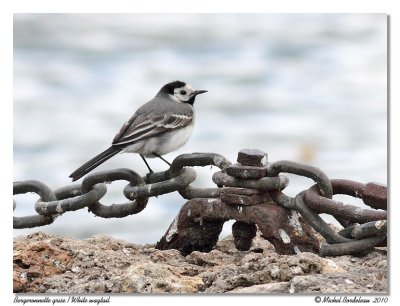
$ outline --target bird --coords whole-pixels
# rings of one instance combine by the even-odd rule
[[[169,165],[172,165],[161,156],[174,151],[187,143],[191,135],[193,129],[195,116],[194,107],[194,103],[197,96],[207,92],[207,90],[196,90],[190,85],[181,81],[174,81],[164,85],[158,92],[155,97],[137,109],[127,122],[126,121],[113,139],[110,147],[85,163],[69,175],[72,181],[76,181],[118,153],[138,153],[145,163],[149,171],[149,175],[153,172],[145,158],[160,158]]]

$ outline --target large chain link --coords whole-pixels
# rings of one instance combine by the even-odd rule
[[[104,218],[120,218],[141,212],[146,207],[149,198],[177,191],[186,199],[221,199],[222,202],[207,201],[216,205],[218,213],[210,215],[211,209],[207,212],[208,216],[223,223],[230,218],[235,218],[241,222],[251,222],[242,216],[240,217],[230,209],[223,205],[223,201],[234,202],[240,210],[247,205],[263,205],[262,202],[271,201],[286,209],[299,212],[307,224],[324,237],[328,243],[321,246],[320,253],[324,256],[358,253],[376,246],[384,245],[387,237],[387,190],[385,186],[373,183],[363,184],[347,180],[331,180],[318,168],[289,161],[280,161],[270,164],[262,162],[257,167],[234,165],[221,155],[213,153],[195,153],[181,155],[175,158],[168,170],[149,174],[144,177],[129,169],[118,169],[90,174],[85,177],[81,184],[72,185],[53,190],[45,184],[34,180],[14,182],[13,195],[33,192],[40,196],[35,205],[36,215],[18,217],[14,216],[14,228],[19,229],[48,225],[65,212],[78,210],[87,207],[90,212]],[[289,185],[289,179],[281,173],[288,173],[311,178],[317,184],[291,198],[282,192]],[[100,202],[107,192],[106,184],[118,180],[128,181],[122,192],[129,201],[126,203],[105,205]],[[192,167],[217,166],[221,171],[215,172],[212,178],[217,187],[213,188],[195,188],[190,185],[196,180],[196,172]],[[346,205],[331,198],[335,194],[345,194],[362,199],[364,203],[374,209],[365,209],[351,205]],[[331,214],[345,227],[337,233],[318,215],[322,213]],[[239,174],[233,176],[225,172],[225,168]],[[244,227],[238,223],[236,229]],[[14,211],[17,204],[14,199]],[[247,154],[249,150],[242,150]]]

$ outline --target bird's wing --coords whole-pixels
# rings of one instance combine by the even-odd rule
[[[116,146],[129,144],[152,137],[156,136],[165,132],[177,129],[184,127],[188,125],[192,122],[193,118],[193,113],[184,114],[168,113],[162,116],[150,117],[146,117],[142,120],[138,119],[138,115],[134,115],[129,121],[124,124],[120,131],[115,137],[112,144]]]

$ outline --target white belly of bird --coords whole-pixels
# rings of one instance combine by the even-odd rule
[[[152,153],[155,153],[161,156],[174,151],[186,144],[192,133],[193,127],[193,123],[183,128],[160,135],[157,137],[152,137],[138,142],[125,148],[122,152],[133,153],[137,153],[141,154],[146,157],[152,158],[155,157]]]

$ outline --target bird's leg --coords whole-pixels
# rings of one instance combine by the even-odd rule
[[[158,154],[153,152],[152,154],[157,157],[164,161],[166,163],[170,166],[171,166],[171,162],[170,164],[168,161]]]
[[[150,167],[146,160],[142,154],[140,154],[141,157],[145,163],[151,175],[152,172],[153,174],[153,171]]]
[[[154,173],[152,169],[150,167],[146,160],[142,154],[139,154],[145,163],[149,171],[150,172],[146,174],[146,183],[150,183],[151,181],[150,177],[152,173]]]

